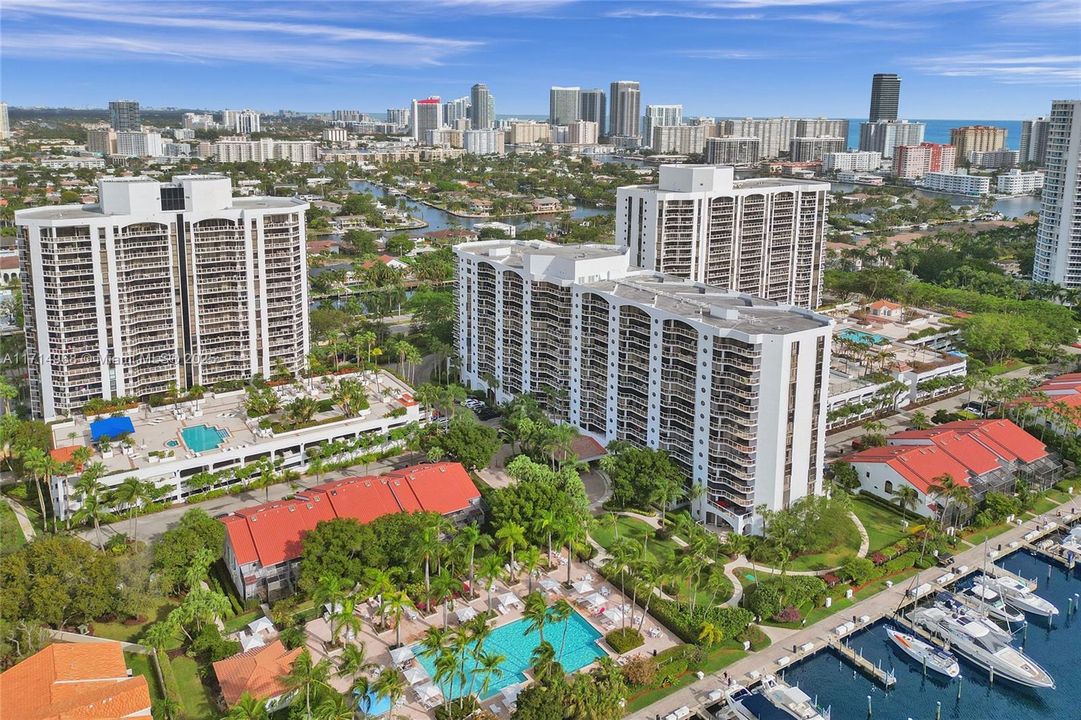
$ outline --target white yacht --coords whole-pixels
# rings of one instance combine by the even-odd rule
[[[1055,683],[1052,677],[1031,659],[1009,644],[1011,636],[992,622],[952,602],[948,603],[937,603],[929,608],[914,610],[911,621],[947,642],[949,648],[981,667],[993,672],[996,678],[1009,680],[1024,686],[1038,688],[1055,688]]]
[[[950,653],[920,639],[915,636],[887,626],[886,631],[889,638],[896,646],[906,654],[928,669],[946,676],[951,679],[957,677],[960,672],[959,664],[955,656]]]
[[[1026,584],[1013,577],[1004,575],[995,577],[987,576],[977,577],[975,582],[981,582],[986,587],[993,589],[999,593],[1008,605],[1021,611],[1042,617],[1051,617],[1056,615],[1060,612],[1052,603],[1032,592]]]
[[[972,586],[964,591],[965,595],[979,604],[979,610],[994,619],[1009,623],[1024,623],[1025,617],[1023,613],[1008,606],[1001,595],[980,579],[976,579]]]
[[[1071,553],[1075,556],[1081,555],[1081,526],[1077,526],[1070,530],[1064,537],[1060,543],[1063,553]]]
[[[766,675],[759,686],[754,691],[735,684],[728,692],[727,699],[730,707],[739,719],[746,720],[830,720],[830,710],[820,710],[809,696],[797,687],[790,686],[778,680],[773,675]]]

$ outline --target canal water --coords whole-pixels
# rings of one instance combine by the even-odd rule
[[[495,221],[511,224],[520,229],[556,222],[565,217],[566,213],[545,215],[530,215],[495,218],[466,218],[454,216],[441,209],[405,198],[409,215],[422,219],[429,224],[425,227],[409,231],[409,235],[420,236],[429,232],[446,229],[451,227],[470,228],[479,223]],[[397,205],[402,198],[389,195],[382,186],[367,181],[355,180],[350,182],[350,187],[356,192],[368,192],[389,205]],[[614,210],[607,208],[574,207],[569,217],[580,219],[600,215],[611,214]]]
[[[1081,592],[1081,569],[1072,573],[1021,550],[998,564],[1014,573],[1038,581],[1037,593],[1057,606],[1061,612],[1053,623],[1030,616],[1024,651],[1052,675],[1058,688],[1051,690],[1026,689],[997,678],[992,685],[986,671],[961,658],[960,699],[957,680],[949,680],[932,672],[924,679],[921,667],[894,647],[886,637],[882,622],[850,639],[850,644],[873,662],[896,672],[897,685],[887,692],[839,658],[833,651],[826,651],[786,671],[784,679],[818,700],[821,707],[831,706],[833,720],[863,720],[868,718],[868,695],[874,720],[936,720],[936,702],[940,702],[942,720],[1081,720],[1081,616],[1066,617],[1068,599]],[[1018,631],[1014,645],[1022,644],[1022,632]],[[838,616],[837,625],[846,619]]]

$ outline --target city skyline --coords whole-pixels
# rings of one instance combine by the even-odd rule
[[[891,6],[847,0],[724,0],[656,5],[632,2],[442,0],[410,5],[374,3],[297,8],[278,2],[261,2],[237,8],[189,3],[163,18],[147,3],[56,2],[44,7],[26,0],[5,2],[4,100],[14,106],[104,107],[114,97],[137,97],[145,107],[247,107],[318,112],[351,105],[373,113],[405,104],[412,97],[466,95],[474,83],[485,83],[499,100],[499,114],[544,115],[551,85],[606,88],[615,79],[640,81],[643,104],[683,104],[687,115],[824,115],[855,118],[866,114],[872,72],[898,73],[903,80],[899,115],[903,118],[952,118],[1017,119],[1042,115],[1051,99],[1074,96],[1081,77],[1077,15],[1073,3],[1051,0],[1024,2],[919,2]],[[242,83],[221,83],[223,68],[250,78]],[[74,59],[81,65],[77,75],[64,71]],[[943,33],[964,23],[965,33]],[[1009,42],[985,41],[1008,33]],[[543,68],[524,77],[521,68]],[[144,72],[129,71],[135,62]]]

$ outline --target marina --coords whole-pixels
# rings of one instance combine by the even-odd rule
[[[860,614],[828,618],[726,668],[733,684],[753,690],[769,674],[813,697],[817,706],[831,709],[833,718],[856,718],[985,720],[999,716],[1027,720],[1076,717],[1081,701],[1081,684],[1073,681],[1081,664],[1081,642],[1077,635],[1077,612],[1081,607],[1081,573],[1068,569],[1055,553],[1065,532],[1079,520],[1079,501],[1073,501],[1053,514],[1024,522],[1000,535],[993,550],[982,545],[959,553],[949,567],[931,569],[922,577],[892,587],[847,609]],[[1016,591],[1046,600],[1059,614],[1047,616],[1029,611],[1025,622],[1000,631],[1013,651],[1059,682],[1056,689],[1022,687],[958,655],[960,672],[956,679],[925,666],[889,639],[883,629],[892,626],[942,651],[944,642],[906,619],[915,607],[931,607],[943,591],[961,590],[981,576],[1002,580]],[[685,711],[682,717],[700,716],[724,720],[739,718],[718,698],[729,685],[727,679],[713,674],[632,716],[639,720]],[[1003,701],[1013,714],[1000,713]]]

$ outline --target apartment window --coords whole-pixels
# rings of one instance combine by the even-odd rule
[[[162,211],[180,211],[184,210],[184,196],[182,187],[173,187],[163,186],[160,190],[160,194]]]

